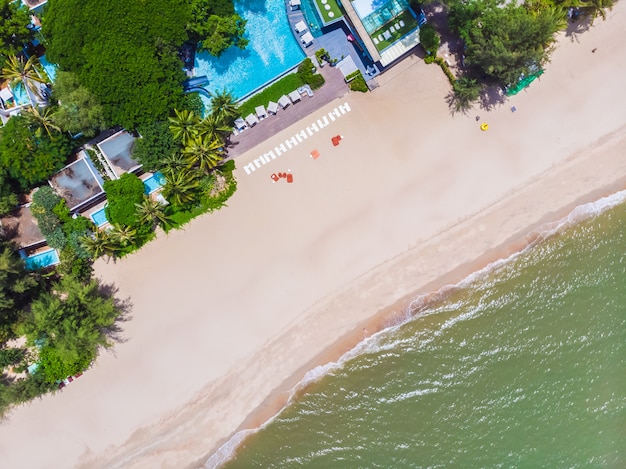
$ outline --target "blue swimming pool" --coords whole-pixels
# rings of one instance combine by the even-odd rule
[[[57,66],[48,62],[45,56],[45,55],[39,58],[40,63],[44,69],[48,76],[52,83],[56,80]]]
[[[166,182],[165,178],[162,173],[156,172],[149,177],[143,180],[144,185],[146,194],[150,194],[162,187]]]
[[[16,103],[16,105],[23,105],[31,103],[29,97],[26,92],[22,83],[19,83],[11,87]]]
[[[60,261],[58,252],[54,248],[46,251],[33,255],[26,257],[25,261],[25,265],[28,270],[34,270],[38,269],[52,266],[58,264]]]
[[[108,220],[105,213],[105,207],[103,207],[97,211],[92,213],[90,216],[94,223],[99,227],[109,222],[108,221]]]
[[[230,48],[219,59],[204,52],[196,54],[195,65],[195,76],[208,76],[209,85],[205,88],[209,91],[219,91],[225,88],[234,94],[237,99],[242,99],[260,87],[298,64],[305,56],[292,34],[287,18],[284,0],[235,0],[235,6],[237,13],[247,20],[246,33],[249,43],[246,49]],[[209,103],[208,98],[202,96],[206,107]]]

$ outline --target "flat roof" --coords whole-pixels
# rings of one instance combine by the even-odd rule
[[[104,192],[103,188],[87,160],[83,158],[76,161],[67,166],[50,178],[50,184],[56,190],[59,195],[65,199],[70,210],[74,210],[80,206],[92,200]]]
[[[9,216],[0,219],[0,223],[5,234],[13,239],[17,243],[20,248],[27,248],[45,242],[45,239],[38,226],[37,222],[30,209],[30,205],[25,205],[20,207]]]
[[[123,130],[96,144],[102,154],[109,163],[110,167],[118,177],[127,172],[135,170],[141,166],[137,161],[132,158],[132,151],[135,141],[135,137],[127,131]]]

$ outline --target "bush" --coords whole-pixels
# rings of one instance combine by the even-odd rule
[[[456,79],[454,75],[451,71],[444,59],[440,57],[435,57],[435,61],[442,69],[452,85],[454,86]]]
[[[243,117],[255,112],[255,107],[261,105],[266,106],[271,101],[277,102],[281,96],[285,95],[295,90],[303,84],[301,77],[297,74],[289,74],[277,81],[260,92],[250,97],[249,99],[242,103],[239,109],[240,115]]]
[[[25,351],[22,349],[9,348],[0,349],[0,370],[8,366],[14,365],[22,361],[25,355]]]
[[[427,53],[429,55],[436,56],[438,49],[440,45],[440,36],[432,24],[427,23],[420,27],[419,34],[420,43]]]
[[[61,197],[55,193],[53,189],[49,185],[44,185],[35,192],[32,197],[34,203],[49,212],[53,212],[54,208],[62,201]]]
[[[300,78],[301,78],[302,82],[307,84],[313,89],[318,89],[325,83],[325,79],[319,74],[315,73],[315,66],[310,58],[307,58],[299,65],[297,73]]]
[[[145,189],[142,181],[136,175],[129,173],[125,173],[119,179],[107,181],[103,184],[107,196],[108,204],[105,210],[106,215],[109,221],[113,224],[125,225],[134,227],[139,224],[135,204],[140,204],[143,199]]]
[[[349,85],[350,90],[354,91],[363,92],[367,92],[368,88],[363,76],[360,70],[358,70],[347,76],[346,75],[346,79],[351,78]]]

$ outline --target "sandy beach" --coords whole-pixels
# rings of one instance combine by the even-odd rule
[[[133,302],[130,317],[121,324],[123,341],[102,353],[94,367],[61,392],[15,409],[0,427],[0,467],[168,468],[197,467],[239,430],[257,427],[278,411],[307,371],[340,357],[360,340],[401,317],[413,298],[459,281],[472,272],[523,247],[541,227],[563,217],[576,206],[626,188],[626,91],[622,85],[626,67],[626,5],[622,1],[588,32],[574,38],[562,36],[545,74],[527,90],[488,111],[479,108],[465,115],[450,113],[445,100],[450,86],[441,69],[411,56],[379,78],[380,88],[369,94],[349,93],[238,158],[238,190],[223,210],[194,220],[183,230],[160,236],[137,253],[116,262],[97,262],[96,275],[119,288],[118,295]],[[341,105],[350,110],[274,160],[247,174],[244,167]],[[290,170],[294,183],[272,181],[271,174]],[[340,146],[332,146],[331,136],[343,135]],[[479,129],[481,121],[490,124],[487,133]],[[308,155],[315,148],[321,156],[314,160]]]

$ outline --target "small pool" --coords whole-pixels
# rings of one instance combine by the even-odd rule
[[[11,88],[17,105],[19,106],[22,105],[30,104],[30,100],[28,95],[24,88],[23,83],[19,83]]]
[[[108,220],[105,213],[105,207],[103,207],[97,211],[92,213],[90,216],[92,220],[96,225],[98,227],[100,227],[105,224],[108,223]]]
[[[164,185],[166,181],[164,176],[161,172],[156,172],[149,177],[143,180],[144,185],[146,194],[150,194],[154,192],[160,188]]]
[[[230,48],[218,58],[212,56],[205,52],[197,52],[195,62],[195,77],[207,76],[209,81],[206,89],[211,92],[226,89],[234,94],[237,99],[242,99],[266,83],[292,68],[306,57],[293,35],[287,17],[284,0],[259,0],[249,1],[235,0],[235,8],[238,14],[247,20],[246,35],[249,43],[244,51],[234,47]],[[206,107],[210,106],[209,98],[201,95]]]
[[[45,55],[39,58],[40,63],[51,81],[52,82],[54,82],[56,78],[57,69],[56,65],[52,64],[48,62],[45,56]]]
[[[58,264],[60,260],[58,253],[55,249],[52,249],[33,255],[26,257],[25,261],[25,265],[28,270],[34,270],[52,266]]]

